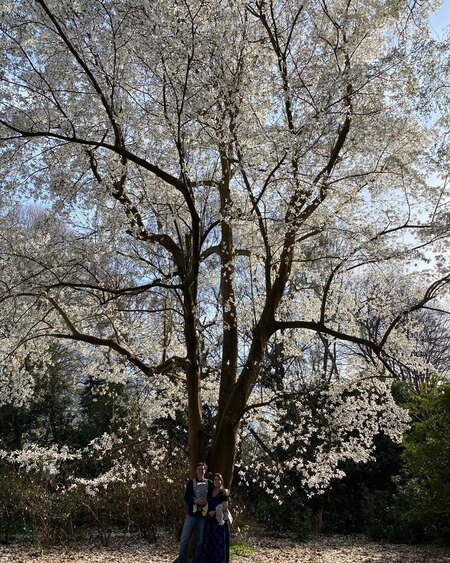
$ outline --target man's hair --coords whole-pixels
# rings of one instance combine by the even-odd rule
[[[208,467],[206,463],[204,462],[198,462],[196,466],[197,468],[201,466],[205,468],[206,471]]]

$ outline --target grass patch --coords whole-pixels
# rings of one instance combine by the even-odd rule
[[[234,544],[230,546],[230,554],[231,558],[238,556],[246,557],[254,554],[255,550],[252,546],[244,544]]]

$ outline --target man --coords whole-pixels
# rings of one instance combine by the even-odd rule
[[[187,506],[187,510],[180,543],[178,563],[185,563],[189,541],[194,531],[196,531],[196,539],[195,562],[200,561],[203,538],[203,534],[205,523],[207,499],[207,494],[211,492],[214,487],[213,483],[205,477],[207,466],[205,462],[199,462],[196,467],[196,478],[189,481],[186,487],[184,498]]]

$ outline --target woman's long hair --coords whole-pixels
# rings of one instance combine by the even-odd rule
[[[214,473],[214,480],[216,477],[220,478],[221,482],[220,490],[224,488],[224,484],[222,483],[224,483],[222,475],[219,473]]]

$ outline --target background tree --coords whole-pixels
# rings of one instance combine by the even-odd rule
[[[450,386],[448,381],[441,381],[436,384],[426,386],[412,398],[411,409],[415,423],[411,432],[406,435],[403,457],[405,464],[403,477],[404,481],[399,493],[399,502],[402,513],[402,520],[405,528],[412,528],[416,533],[416,538],[428,541],[450,541],[450,530],[448,524],[450,488],[449,462],[450,456],[449,430],[450,426]]]

